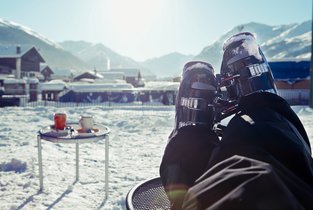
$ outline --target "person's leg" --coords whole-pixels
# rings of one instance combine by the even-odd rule
[[[313,209],[313,160],[311,156],[310,146],[307,142],[307,136],[304,130],[298,129],[299,126],[303,128],[301,123],[288,104],[281,98],[275,94],[265,93],[256,93],[244,97],[239,101],[238,113],[229,123],[218,146],[212,152],[207,171],[188,192],[185,202],[186,208],[183,209],[189,209],[188,205],[196,205],[193,202],[197,201],[199,207],[207,206],[219,205],[223,206],[223,209],[234,209],[233,206],[239,205],[238,209],[256,209],[258,204],[266,205],[262,209],[273,209],[278,206],[282,207],[287,204],[291,207],[286,209]],[[237,164],[238,157],[239,155],[241,158],[240,164]],[[272,196],[273,200],[269,200]]]
[[[212,66],[207,63],[199,61],[194,61],[186,64],[183,71],[183,75],[176,101],[176,125],[170,137],[164,153],[160,167],[160,176],[166,192],[172,204],[172,209],[180,209],[184,196],[188,189],[200,175],[204,172],[212,151],[215,148],[219,141],[218,137],[212,130],[214,118],[214,111],[213,102],[216,92],[216,84]]]
[[[219,142],[219,140],[215,133],[207,130],[207,128],[199,126],[187,126],[178,130],[175,136],[172,137],[166,147],[160,167],[160,175],[164,187],[170,201],[173,206],[172,209],[180,209],[182,202],[187,191],[194,183],[196,179],[204,173],[212,152]]]
[[[212,167],[202,176],[197,180],[195,185],[191,187],[185,197],[182,207],[183,210],[221,209],[226,210],[249,210],[253,209],[264,210],[274,210],[281,209],[288,210],[313,209],[313,192],[312,188],[293,175],[290,171],[283,167],[279,169],[280,175],[270,164],[250,158],[235,155],[218,163]],[[291,188],[282,177],[289,178],[295,188]]]

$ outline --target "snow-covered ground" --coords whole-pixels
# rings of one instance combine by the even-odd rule
[[[0,210],[25,209],[75,209],[79,210],[94,209],[125,209],[125,198],[128,191],[135,185],[144,180],[157,176],[160,162],[168,137],[174,123],[174,107],[165,107],[132,108],[128,110],[124,108],[115,109],[100,107],[63,108],[47,107],[8,107],[0,109]],[[75,144],[59,144],[43,141],[44,192],[38,193],[39,181],[36,134],[39,129],[43,126],[52,124],[52,114],[58,111],[67,111],[68,121],[74,122],[78,120],[80,115],[85,114],[93,115],[97,124],[109,126],[111,130],[110,138],[109,191],[109,198],[105,200],[104,183],[105,145],[103,141],[80,145],[80,182],[72,185],[75,178]],[[304,125],[313,144],[313,110],[306,107],[294,107]]]

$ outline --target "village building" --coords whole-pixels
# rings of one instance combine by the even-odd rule
[[[91,71],[85,72],[74,77],[73,80],[74,81],[93,81],[98,79],[102,79],[103,77],[102,75],[95,70],[93,71]]]
[[[34,46],[0,46],[0,74],[5,74],[9,75],[14,74],[16,79],[20,79],[24,77],[35,77],[40,75],[40,63],[44,63],[45,61],[38,51]]]
[[[42,81],[48,81],[52,80],[52,76],[54,73],[52,69],[46,64],[41,64],[40,67],[40,71],[42,75],[43,76]]]
[[[290,105],[295,105],[308,104],[309,100],[310,84],[310,60],[303,60],[297,59],[292,60],[288,59],[289,60],[282,60],[270,61],[269,63],[275,80],[275,84],[278,90],[278,94],[286,100],[287,100]]]
[[[42,75],[40,71],[40,64],[45,62],[43,58],[38,51],[34,46],[14,46],[0,46],[0,86],[2,90],[3,94],[1,96],[0,101],[1,105],[17,105],[21,104],[21,101],[36,101],[38,94],[38,86],[39,80],[36,78],[42,78]]]
[[[124,73],[124,79],[127,83],[131,84],[135,87],[144,87],[145,83],[144,84],[144,79],[142,77],[140,70],[136,68],[118,68],[114,69],[110,69],[111,72],[120,72]]]
[[[68,86],[67,83],[61,80],[51,80],[51,81],[43,83],[40,84],[41,94],[41,99],[45,101],[59,101],[59,95],[62,91],[66,90]]]

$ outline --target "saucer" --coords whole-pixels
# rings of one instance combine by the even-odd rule
[[[99,132],[99,129],[95,128],[90,129],[86,130],[81,128],[76,130],[78,131],[77,132],[80,134],[88,134],[95,133]]]

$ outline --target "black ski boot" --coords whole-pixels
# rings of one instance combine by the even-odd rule
[[[176,131],[180,128],[185,126],[196,125],[201,125],[206,126],[210,129],[212,129],[214,122],[214,107],[213,103],[217,90],[217,85],[216,80],[214,74],[214,70],[212,66],[208,63],[201,61],[192,61],[185,64],[183,71],[182,80],[180,85],[178,94],[176,100]]]

